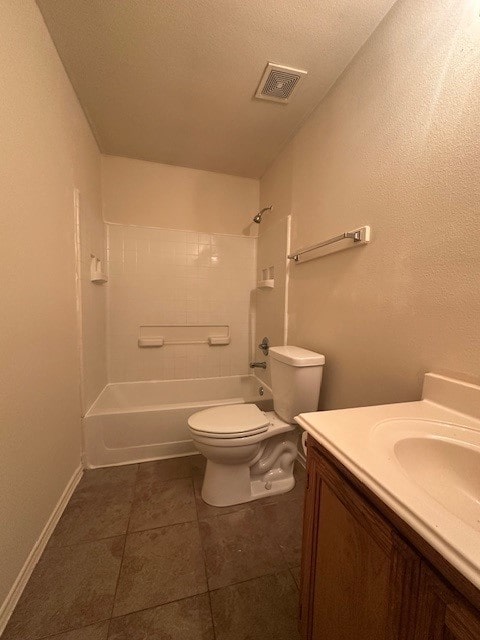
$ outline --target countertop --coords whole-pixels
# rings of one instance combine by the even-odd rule
[[[423,425],[429,426],[427,421],[441,422],[453,438],[467,436],[480,450],[480,387],[434,374],[426,374],[423,397],[421,401],[329,411],[306,413],[297,416],[296,421],[306,431],[422,537],[475,586],[480,589],[480,521],[467,524],[425,491],[423,487],[412,480],[398,461],[389,442],[389,420],[406,420],[405,425],[411,425],[410,436],[419,435]],[[478,485],[480,488],[480,468],[478,468]]]

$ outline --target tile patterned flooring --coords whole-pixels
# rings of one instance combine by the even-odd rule
[[[298,640],[297,614],[302,515],[305,472],[299,465],[295,472],[297,483],[292,492],[229,508],[210,507],[200,497],[205,458],[198,456],[88,471],[84,474],[34,571],[1,640],[230,640]]]

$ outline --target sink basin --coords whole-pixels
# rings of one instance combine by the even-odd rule
[[[388,455],[389,461],[400,466],[406,476],[453,515],[480,533],[480,434],[476,431],[458,425],[427,420],[403,419],[405,420],[387,420],[375,426],[376,439],[383,443],[383,451]]]
[[[464,445],[457,442],[434,438],[423,437],[413,438],[409,437],[398,441],[394,447],[394,453],[407,475],[447,509],[470,526],[480,532],[480,449]]]

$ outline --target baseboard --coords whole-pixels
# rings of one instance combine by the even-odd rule
[[[11,589],[5,600],[0,607],[0,636],[1,636],[15,607],[17,604],[28,581],[48,542],[50,537],[82,475],[83,469],[81,464],[75,471],[70,479],[46,524],[30,553]]]

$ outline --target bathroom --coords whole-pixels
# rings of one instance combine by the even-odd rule
[[[2,263],[0,473],[0,636],[6,640],[168,640],[394,639],[480,639],[480,254],[478,250],[480,185],[480,1],[474,0],[398,0],[281,2],[88,0],[4,0],[0,7],[0,194]]]

